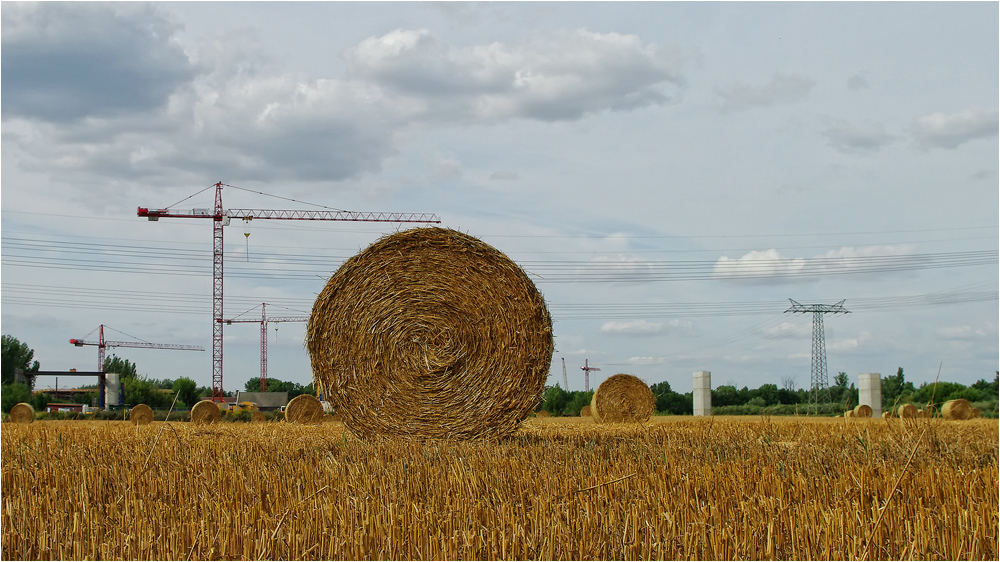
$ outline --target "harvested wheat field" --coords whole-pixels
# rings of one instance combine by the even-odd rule
[[[657,417],[644,424],[595,424],[590,418],[534,418],[508,438],[486,441],[355,439],[342,424],[222,424],[98,422],[37,422],[29,425],[5,424],[2,431],[2,554],[4,559],[855,559],[998,559],[998,423],[994,420],[876,420]]]

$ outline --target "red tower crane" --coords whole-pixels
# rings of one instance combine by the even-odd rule
[[[602,369],[595,367],[589,366],[589,360],[585,360],[585,366],[580,368],[585,372],[585,392],[589,392],[590,389],[589,384],[589,375],[591,371],[599,371]]]
[[[232,218],[238,218],[247,221],[255,219],[311,220],[378,222],[414,223],[441,223],[436,215],[427,213],[358,212],[335,210],[312,211],[308,210],[238,209],[224,210],[222,204],[222,187],[244,189],[219,182],[210,187],[215,187],[215,205],[212,211],[199,209],[176,211],[167,208],[159,209],[138,208],[137,215],[156,222],[160,217],[173,218],[197,218],[213,220],[213,361],[212,400],[221,400],[223,389],[223,254],[224,250],[223,227],[228,225]]]
[[[104,327],[103,323],[99,328],[99,338],[97,342],[88,341],[72,338],[68,341],[73,345],[78,347],[87,346],[98,346],[98,372],[104,372],[105,349],[109,347],[121,347],[176,350],[204,351],[203,347],[197,346],[174,344],[161,344],[145,342],[139,342],[117,341],[106,340],[104,336]]]
[[[251,319],[229,319],[225,320],[225,324],[229,325],[235,323],[260,323],[261,328],[260,383],[260,392],[267,392],[267,325],[270,321],[275,323],[284,322],[308,322],[310,316],[291,316],[267,317],[266,312],[266,303],[262,303],[261,307],[262,311],[261,320]]]

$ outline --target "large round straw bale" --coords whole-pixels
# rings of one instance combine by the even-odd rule
[[[620,373],[606,379],[594,393],[590,406],[591,415],[597,423],[644,422],[652,415],[655,405],[655,399],[649,387],[640,379],[632,375]]]
[[[221,411],[219,405],[208,399],[197,402],[191,410],[191,421],[198,424],[211,424],[221,420]]]
[[[863,404],[859,404],[853,409],[854,417],[861,418],[871,418],[873,414],[873,410],[870,405]]]
[[[511,434],[537,405],[548,375],[553,347],[551,320],[543,298],[525,272],[499,250],[471,236],[444,228],[417,228],[386,236],[345,262],[331,278],[315,302],[307,330],[307,344],[314,374],[344,424],[357,435],[395,435],[422,438],[492,438]]]
[[[950,420],[967,420],[973,417],[972,407],[968,400],[962,399],[956,399],[945,402],[941,410],[943,418]]]
[[[584,406],[583,406],[580,412],[580,416],[583,417],[590,417],[591,415],[591,409],[590,405],[586,405]]]
[[[255,411],[251,413],[250,421],[253,423],[259,423],[266,422],[267,418],[266,414],[260,411]]]
[[[15,405],[10,411],[9,416],[11,421],[21,424],[31,424],[35,419],[35,413],[34,409],[30,404],[21,402]]]
[[[324,419],[325,412],[322,405],[318,398],[308,394],[303,394],[295,397],[287,403],[284,413],[285,422],[304,424],[320,424]]]
[[[154,415],[151,407],[145,404],[140,404],[130,409],[129,420],[137,425],[143,425],[151,423],[153,420]]]
[[[917,409],[914,405],[910,404],[901,404],[897,409],[897,413],[898,417],[906,419],[909,418],[917,418]]]

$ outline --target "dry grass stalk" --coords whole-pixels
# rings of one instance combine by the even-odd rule
[[[153,411],[150,406],[144,404],[140,404],[130,409],[129,415],[129,421],[137,425],[145,425],[151,423],[154,417]]]
[[[967,400],[963,399],[956,399],[945,402],[941,411],[943,418],[950,420],[966,420],[974,418],[973,408]]]
[[[219,406],[211,400],[207,399],[198,402],[191,410],[191,421],[197,424],[212,424],[218,422],[221,418],[221,411]]]
[[[619,373],[605,380],[594,393],[590,406],[591,415],[597,423],[633,423],[647,421],[654,412],[655,404],[655,399],[649,387],[640,379],[632,375]]]
[[[286,406],[284,413],[285,422],[304,424],[318,424],[324,421],[325,415],[322,404],[316,397],[308,394],[303,394],[297,396],[290,400]]]
[[[444,228],[416,228],[384,237],[344,263],[331,278],[315,302],[306,333],[314,376],[328,393],[327,397],[350,431],[361,436],[404,436],[420,438],[495,438],[513,433],[538,403],[549,370],[553,346],[551,320],[543,298],[524,271],[500,251],[470,235]]]
[[[31,424],[35,419],[35,412],[33,407],[29,404],[21,402],[15,405],[11,410],[9,414],[10,420],[16,423],[23,424]]]

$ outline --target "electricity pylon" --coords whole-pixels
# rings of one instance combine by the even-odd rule
[[[792,305],[785,313],[804,313],[809,312],[813,313],[812,334],[811,369],[810,381],[811,385],[809,399],[809,405],[815,408],[820,402],[822,394],[828,394],[828,377],[823,315],[827,313],[850,313],[843,306],[846,299],[832,305],[815,304],[803,305],[790,298]]]

